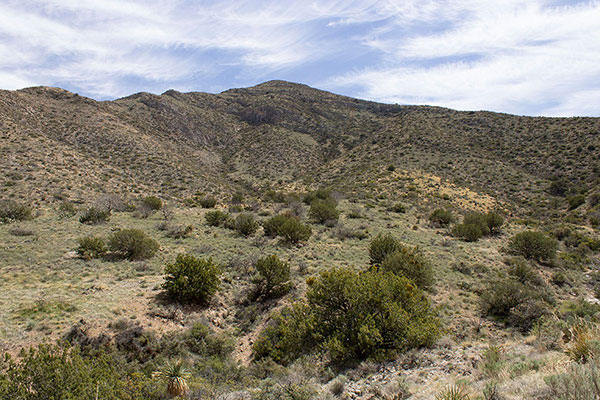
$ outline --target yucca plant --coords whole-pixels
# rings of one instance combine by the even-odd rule
[[[168,362],[154,375],[167,381],[167,392],[169,396],[174,397],[184,396],[188,393],[189,389],[186,381],[190,376],[186,369],[182,359],[174,362]]]
[[[470,400],[471,398],[466,388],[462,385],[453,385],[448,387],[439,393],[436,397],[437,400]]]

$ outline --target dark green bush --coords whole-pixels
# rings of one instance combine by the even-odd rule
[[[458,237],[467,242],[475,242],[484,236],[480,224],[467,224],[463,223],[455,226],[452,230],[452,235]]]
[[[401,248],[387,255],[381,264],[381,270],[385,272],[389,272],[409,278],[421,289],[426,289],[430,288],[434,280],[433,270],[431,265],[425,258],[418,248],[411,248],[403,246]]]
[[[78,239],[78,245],[77,252],[82,259],[89,260],[99,258],[105,255],[107,251],[107,247],[105,242],[102,238],[90,236],[89,236]]]
[[[143,198],[141,202],[144,207],[146,207],[151,210],[157,211],[161,209],[163,205],[163,203],[161,199],[155,196],[147,196]]]
[[[309,286],[306,304],[296,304],[275,317],[272,323],[263,330],[254,347],[255,358],[271,357],[278,362],[288,362],[313,348],[318,347],[325,350],[333,362],[340,363],[380,356],[392,351],[400,351],[415,347],[431,345],[439,334],[439,321],[433,312],[425,295],[406,278],[392,274],[373,271],[358,273],[349,269],[333,268],[320,274]]]
[[[407,209],[407,208],[404,204],[400,203],[396,203],[389,207],[389,210],[398,213],[405,213]]]
[[[286,293],[291,288],[290,277],[290,268],[288,263],[282,261],[275,255],[270,255],[272,256],[263,257],[258,260],[255,265],[257,273],[253,280],[256,285],[258,294],[267,298],[271,298],[280,296]]]
[[[465,215],[463,219],[463,225],[474,225],[478,226],[484,236],[490,234],[490,229],[487,222],[486,214],[479,213],[475,212],[472,212]]]
[[[279,228],[278,234],[282,237],[285,242],[292,244],[296,244],[300,242],[304,242],[308,240],[312,234],[312,230],[310,226],[304,224],[296,218],[290,218],[282,224]]]
[[[171,298],[181,302],[190,302],[202,304],[207,304],[220,286],[220,277],[221,269],[213,262],[212,257],[206,260],[197,258],[191,255],[179,254],[174,264],[168,264],[165,269],[165,280],[163,287]]]
[[[217,202],[216,198],[210,196],[206,196],[208,197],[205,197],[198,199],[198,205],[199,203],[202,208],[213,208],[215,207]]]
[[[544,282],[541,276],[533,267],[527,260],[521,257],[514,257],[508,261],[509,267],[508,271],[509,275],[513,277],[523,284],[530,284],[534,286],[542,286]]]
[[[108,247],[111,252],[121,258],[132,260],[141,260],[151,258],[160,247],[159,243],[148,236],[142,231],[137,229],[124,229],[113,233],[109,238],[108,243]]]
[[[558,245],[557,241],[540,232],[532,231],[527,231],[516,234],[510,241],[508,246],[512,252],[523,257],[540,261],[547,261],[555,258]]]
[[[0,200],[0,222],[7,223],[13,221],[20,221],[29,220],[33,219],[32,211],[30,207],[20,204],[13,200]]]
[[[236,231],[240,234],[245,236],[249,236],[253,234],[258,230],[259,224],[255,220],[253,215],[249,213],[244,213],[237,216],[234,222],[233,226]]]
[[[567,200],[569,206],[569,210],[573,210],[577,208],[585,203],[585,196],[581,194],[577,195],[576,195],[568,197]]]
[[[370,242],[369,247],[370,265],[378,265],[382,263],[386,256],[402,248],[400,242],[389,233],[385,234],[380,233]]]
[[[310,218],[321,224],[328,223],[333,221],[337,221],[339,217],[339,212],[336,208],[335,202],[328,200],[323,200],[317,199],[312,201],[310,206],[309,213]]]
[[[266,220],[262,224],[265,235],[271,237],[275,237],[279,235],[280,229],[283,224],[293,218],[293,217],[286,215],[281,214],[272,217]]]
[[[504,223],[504,218],[499,214],[495,212],[488,212],[484,217],[485,221],[490,232],[491,233],[498,233],[503,225]]]
[[[81,215],[79,219],[80,223],[91,225],[99,224],[107,222],[110,218],[110,212],[106,210],[102,210],[94,207],[90,207]]]
[[[318,200],[330,201],[336,203],[336,202],[333,198],[331,189],[322,188],[315,191],[310,192],[306,194],[303,199],[303,202],[308,205],[311,205],[313,201]]]
[[[230,218],[230,214],[217,210],[213,211],[210,211],[205,214],[205,219],[208,225],[210,226],[214,226],[216,227],[224,225],[225,222]]]
[[[435,209],[429,216],[429,221],[434,225],[442,227],[447,226],[456,221],[451,211],[442,209]]]
[[[176,225],[178,226],[173,226],[169,227],[166,231],[166,236],[170,238],[176,239],[180,239],[189,237],[192,233],[194,229],[193,225]]]

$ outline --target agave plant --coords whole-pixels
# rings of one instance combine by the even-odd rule
[[[187,371],[182,360],[180,360],[173,362],[168,362],[154,375],[167,381],[167,393],[172,397],[185,396],[189,390],[189,388],[186,382],[190,375]]]

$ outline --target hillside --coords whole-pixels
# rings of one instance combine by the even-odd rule
[[[39,87],[0,92],[0,333],[0,352],[11,356],[0,360],[0,399],[93,398],[164,400],[178,390],[183,397],[221,400],[442,399],[587,399],[600,394],[600,348],[600,118],[536,118],[485,112],[462,112],[436,107],[380,104],[341,96],[293,83],[273,80],[250,88],[228,90],[219,94],[166,92],[161,95],[140,93],[112,101],[96,101],[56,88]]]

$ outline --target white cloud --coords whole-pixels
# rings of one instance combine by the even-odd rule
[[[559,115],[573,113],[600,114],[590,103],[600,104],[597,66],[600,62],[600,1],[585,2],[572,6],[552,7],[556,0],[509,0],[483,2],[479,0],[421,0],[293,1],[123,0],[5,0],[0,7],[0,87],[11,88],[34,84],[65,85],[101,98],[120,96],[139,90],[165,89],[169,87],[202,89],[220,87],[213,79],[229,77],[221,86],[234,86],[242,76],[244,82],[285,73],[292,79],[306,65],[319,72],[319,81],[305,82],[348,94],[375,100],[408,103],[426,103],[466,109],[489,109],[509,112]],[[348,73],[336,73],[334,64],[348,64],[361,61],[360,68]]]

